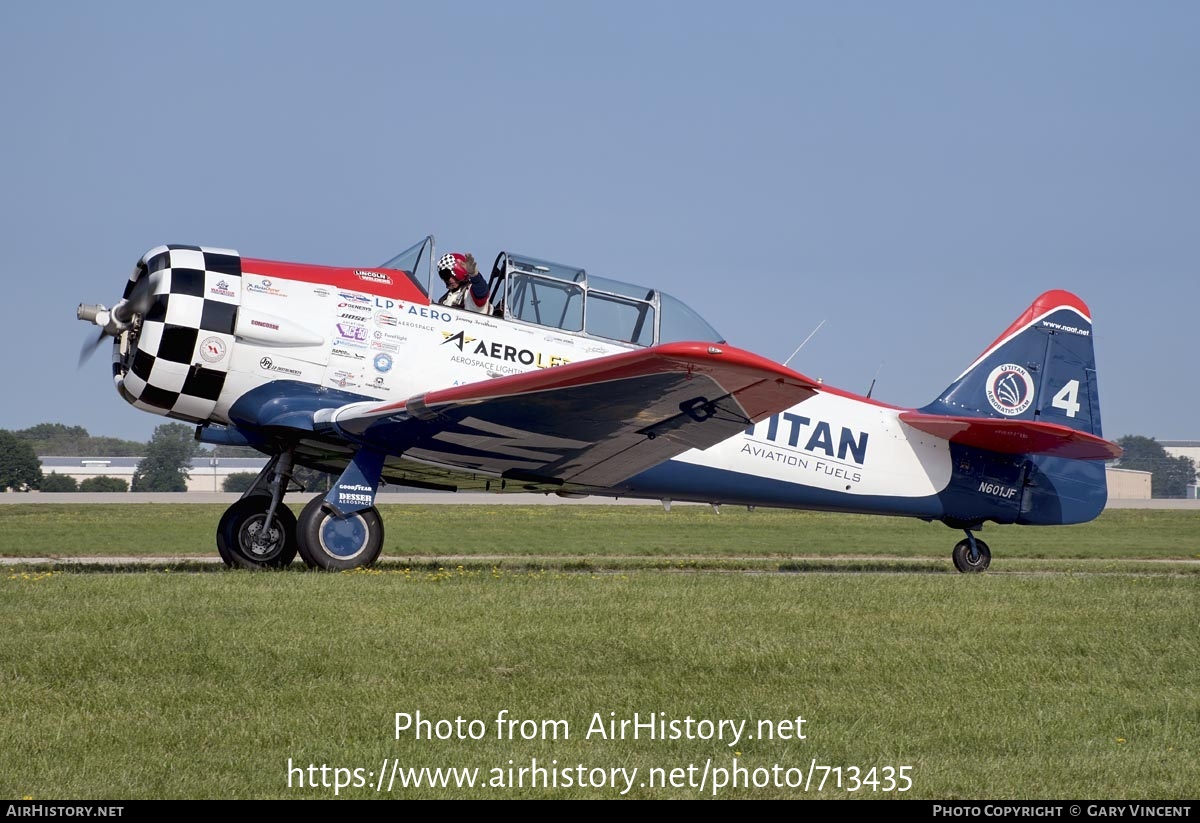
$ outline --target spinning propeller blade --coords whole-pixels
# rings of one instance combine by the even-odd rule
[[[150,276],[146,275],[136,281],[128,297],[121,300],[110,310],[102,305],[80,304],[77,310],[77,318],[101,327],[98,336],[93,340],[85,342],[81,350],[78,364],[80,368],[91,358],[106,336],[116,337],[131,326],[137,319],[144,316],[153,305],[154,297]]]
[[[82,368],[85,363],[93,356],[104,340],[107,335],[103,328],[93,340],[89,341],[85,340],[80,353],[77,368]]]

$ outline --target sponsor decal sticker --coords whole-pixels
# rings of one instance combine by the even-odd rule
[[[344,388],[355,387],[359,385],[357,381],[358,376],[357,373],[343,370],[333,372],[329,379],[331,382],[339,387]]]
[[[388,275],[380,272],[365,270],[354,270],[355,275],[364,280],[377,283],[392,284],[392,278]]]
[[[464,345],[471,343],[478,338],[466,336],[464,331],[460,331],[454,334],[444,331],[442,332],[444,339],[442,345],[453,342],[457,347],[459,351],[463,350]]]
[[[370,297],[366,295],[351,292],[339,291],[339,296],[345,300],[358,304],[365,304],[369,305],[372,302]]]
[[[539,351],[503,344],[469,336],[463,330],[453,334],[443,331],[443,345],[453,342],[459,351],[494,360],[513,362],[526,366],[535,366],[539,368],[547,368],[568,363],[570,359],[557,355],[552,355]],[[455,358],[454,362],[462,362]]]
[[[457,321],[468,324],[482,326],[492,328],[499,328],[497,324],[489,320],[485,319],[481,315],[473,316],[464,312],[463,316],[456,318]]]
[[[210,293],[221,296],[228,297],[235,297],[236,295],[230,288],[228,282],[223,279],[217,282],[210,290]]]
[[[227,351],[225,343],[221,338],[215,337],[208,337],[202,341],[200,348],[200,353],[203,359],[207,362],[213,363],[218,362],[223,359]]]
[[[382,373],[390,371],[393,365],[393,359],[388,353],[381,353],[376,355],[373,361],[373,365],[376,370]]]
[[[253,293],[277,297],[286,297],[286,293],[275,287],[270,279],[264,278],[258,283],[247,283],[246,288]]]
[[[250,323],[251,325],[278,331],[280,327],[276,324],[255,319],[251,319]]]
[[[740,453],[758,461],[766,461],[780,467],[789,467],[797,472],[820,475],[819,483],[827,488],[836,483],[844,492],[863,480],[870,433],[790,412],[784,412],[772,416],[746,430]]]
[[[375,323],[380,326],[389,326],[394,327],[399,325],[399,317],[391,312],[385,311],[380,311],[375,314]]]
[[[338,323],[337,328],[339,336],[345,340],[360,342],[366,341],[368,334],[366,327],[357,325],[350,323]]]
[[[454,318],[449,312],[430,306],[407,305],[403,302],[385,298],[374,297],[374,307],[378,309],[396,309],[402,313],[421,318],[434,319],[447,323],[453,322]]]
[[[986,380],[985,393],[989,405],[999,413],[1006,416],[1017,416],[1028,410],[1034,401],[1035,392],[1032,377],[1024,368],[1015,364],[1003,364],[993,369]]]
[[[262,357],[259,362],[259,366],[265,371],[275,372],[287,374],[295,376],[301,376],[301,371],[276,364],[271,357]]]

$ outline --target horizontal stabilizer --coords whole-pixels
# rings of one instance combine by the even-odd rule
[[[952,442],[1006,454],[1042,454],[1065,458],[1088,460],[1104,460],[1120,458],[1122,451],[1121,447],[1100,437],[1061,425],[1036,421],[942,415],[913,411],[900,413],[900,420],[917,429]]]

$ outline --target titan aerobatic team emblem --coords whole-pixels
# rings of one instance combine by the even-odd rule
[[[1007,416],[1016,416],[1025,412],[1033,403],[1035,391],[1032,378],[1023,367],[1013,364],[1003,364],[992,370],[987,379],[986,386],[986,396],[991,407],[1001,414]]]

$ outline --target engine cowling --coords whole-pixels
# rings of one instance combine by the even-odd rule
[[[118,391],[126,401],[143,410],[191,422],[209,421],[219,400],[229,372],[242,292],[242,257],[234,250],[169,244],[152,249],[142,256],[125,288],[124,299],[129,300],[139,290],[149,293],[148,307],[140,319],[114,338],[113,374]]]

